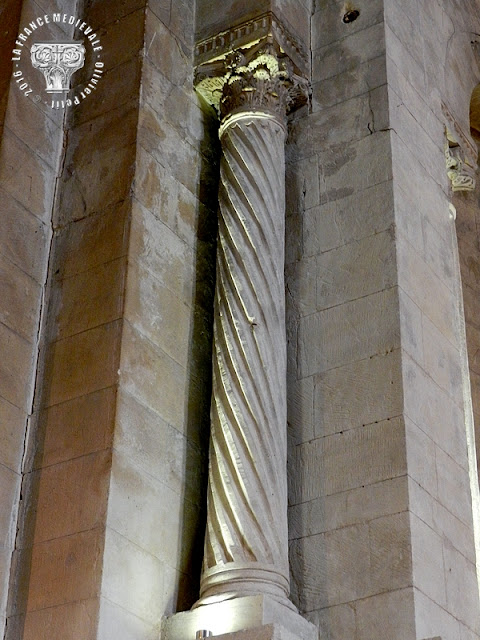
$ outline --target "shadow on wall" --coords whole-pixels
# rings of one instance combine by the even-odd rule
[[[193,517],[186,500],[183,507],[182,532],[189,532],[182,542],[182,547],[187,550],[187,563],[189,575],[181,574],[175,610],[179,612],[189,610],[199,597],[200,579],[206,521],[206,504],[208,473],[208,459],[210,428],[210,410],[212,387],[212,355],[217,232],[218,224],[218,195],[220,148],[218,136],[218,121],[213,109],[201,97],[197,96],[202,111],[203,139],[200,144],[201,164],[197,195],[199,206],[197,214],[196,243],[195,290],[193,302],[194,315],[190,337],[186,429],[187,439],[191,442],[199,442],[200,450],[195,458],[201,461],[200,467],[192,468],[194,461],[187,454],[185,476],[195,482],[196,512]],[[192,528],[192,516],[195,522]]]

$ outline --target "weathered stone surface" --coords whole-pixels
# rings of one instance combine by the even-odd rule
[[[0,188],[1,199],[3,203],[2,218],[2,241],[0,251],[2,255],[33,278],[38,283],[42,284],[45,278],[46,268],[46,261],[45,257],[47,252],[50,233],[46,225],[28,211],[10,195]]]
[[[151,271],[146,269],[139,263],[132,261],[129,266],[124,312],[125,318],[154,344],[160,348],[183,367],[187,366],[190,349],[189,341],[193,313],[191,308],[164,284],[164,278],[161,273]]]
[[[413,479],[435,499],[438,495],[437,472],[435,461],[435,457],[436,449],[434,441],[420,428],[405,416],[405,425],[408,467],[409,475]]]
[[[0,322],[0,353],[2,353],[2,358],[0,361],[0,395],[10,403],[26,411],[28,410],[32,392],[33,378],[31,367],[34,357],[31,344]]]
[[[2,426],[2,445],[0,448],[0,464],[8,468],[17,473],[21,473],[21,463],[23,452],[23,447],[26,427],[27,417],[26,413],[0,396],[0,423]]]
[[[333,77],[341,73],[357,69],[358,65],[381,56],[385,53],[385,27],[382,21],[358,32],[347,38],[344,38],[317,49],[313,53],[312,79],[314,83]]]
[[[0,538],[2,541],[0,548],[2,550],[8,551],[14,540],[15,530],[17,501],[19,495],[21,478],[19,474],[12,470],[0,464],[0,501],[2,508],[0,511]]]
[[[89,270],[112,261],[125,255],[127,251],[127,231],[126,218],[132,205],[131,200],[127,199],[109,207],[103,212],[80,219],[60,230],[56,233],[55,274],[60,278],[66,278]]]
[[[192,551],[201,552],[195,538],[197,523],[195,515],[196,508],[184,500],[182,493],[176,494],[162,482],[147,474],[130,462],[128,457],[115,452],[113,460],[112,477],[109,497],[108,526],[153,557],[172,568],[188,573],[192,568]]]
[[[158,635],[158,629],[143,620],[137,616],[129,612],[105,598],[100,598],[100,606],[97,635],[95,636],[96,640],[109,640],[112,636],[119,640],[135,640],[140,637],[148,638],[150,636]]]
[[[311,256],[321,252],[330,250],[389,229],[394,220],[393,189],[390,180],[360,191],[354,195],[328,202],[305,211],[303,223],[303,256]]]
[[[159,415],[149,408],[139,403],[137,399],[120,389],[117,408],[117,421],[115,435],[115,451],[125,457],[142,472],[161,482],[175,494],[193,502],[198,501],[200,492],[199,479],[205,472],[205,461],[206,453],[190,440],[192,434],[188,432],[188,438],[177,429],[165,422]]]
[[[335,76],[324,79],[314,84],[312,92],[312,109],[315,112],[328,107],[339,104],[358,96],[365,94],[373,89],[385,85],[387,81],[385,56],[382,54],[377,57],[362,63],[354,70],[349,70],[342,72]]]
[[[293,504],[304,502],[320,497],[372,484],[406,474],[406,460],[404,427],[402,418],[395,418],[322,438],[297,446],[293,479],[290,495]]]
[[[312,375],[311,377],[298,380],[291,380],[287,385],[288,400],[287,403],[287,416],[289,433],[296,445],[308,441],[314,438],[314,379]]]
[[[175,594],[178,582],[178,574],[162,562],[110,528],[107,527],[103,565],[102,595],[113,604],[118,605],[128,612],[133,614],[151,626],[160,624],[162,615],[167,615],[173,613],[175,609]]]
[[[423,638],[431,638],[438,637],[439,633],[448,634],[453,640],[460,640],[459,624],[457,619],[444,608],[433,601],[424,594],[418,589],[414,589],[415,609],[415,622],[418,634]]]
[[[50,359],[46,393],[46,406],[51,406],[113,385],[117,379],[119,344],[121,321],[106,324],[58,341],[53,344]]]
[[[423,364],[423,336],[422,313],[418,307],[406,293],[399,287],[400,331],[402,348],[407,354],[417,362]]]
[[[478,607],[478,582],[476,574],[475,565],[467,560],[454,548],[447,542],[444,543],[445,572],[447,599],[449,609],[456,618],[465,622],[475,634],[480,634],[480,617]]]
[[[197,198],[186,188],[172,177],[169,170],[161,165],[149,154],[140,147],[137,150],[137,176],[135,186],[135,195],[142,205],[162,221],[183,240],[191,246],[194,240],[198,213],[201,205]]]
[[[137,2],[139,8],[132,7],[134,10],[110,22],[107,27],[99,30],[95,23],[95,27],[98,36],[101,40],[102,52],[102,62],[104,63],[106,71],[110,72],[118,66],[132,59],[141,55],[144,44],[145,4],[145,0],[142,2]],[[103,91],[103,78],[97,86],[97,91]],[[93,16],[88,17],[90,25]],[[110,17],[112,13],[110,10]]]
[[[385,516],[406,511],[408,504],[408,492],[406,475],[386,480],[366,486],[318,498],[296,505],[292,505],[289,509],[289,530],[291,539],[307,537],[328,531],[364,523]]]
[[[459,519],[467,524],[471,522],[472,512],[470,492],[470,483],[468,471],[455,462],[451,457],[445,454],[443,450],[437,449],[436,454],[436,459],[439,502]]]
[[[451,344],[427,317],[424,314],[422,318],[423,326],[423,342],[424,362],[425,370],[439,386],[443,388],[459,405],[462,401],[462,385],[463,383],[460,358],[458,350]]]
[[[322,109],[312,114],[306,123],[305,131],[310,143],[307,149],[314,149],[320,151],[331,146],[341,144],[351,144],[376,132],[381,132],[388,127],[388,97],[387,86],[383,85],[368,92],[331,107]]]
[[[344,14],[343,7],[334,0],[328,0],[314,5],[314,12],[312,16],[312,41],[311,46],[312,50],[323,47],[327,45],[351,36],[372,26],[383,22],[384,18],[384,0],[374,0],[360,7],[360,15],[355,21],[348,23],[344,23],[342,19]]]
[[[103,547],[104,531],[100,528],[48,541],[35,545],[32,551],[26,550],[16,552],[18,560],[31,554],[31,566],[28,584],[23,584],[23,589],[28,588],[28,611],[35,611],[55,606],[94,598],[98,592],[102,565],[101,559]],[[22,613],[18,609],[21,603],[25,602],[24,594],[20,593],[18,598],[14,604],[12,613]]]
[[[390,353],[373,357],[336,368],[315,376],[315,436],[318,437],[344,431],[401,415],[403,407],[403,399],[401,391],[401,371],[400,352],[397,350]]]
[[[96,619],[98,611],[98,599],[89,599],[58,606],[50,607],[27,613],[23,628],[23,639],[28,640],[48,640],[56,634],[58,629],[62,629],[63,640],[74,640],[80,636],[86,640],[96,640]]]
[[[35,518],[34,544],[75,534],[80,531],[88,531],[102,526],[105,521],[111,462],[111,451],[104,450],[47,467],[35,472],[32,481],[35,487],[37,517]]]
[[[356,629],[355,610],[353,606],[347,603],[346,604],[328,607],[317,611],[308,612],[307,619],[318,627],[320,636],[326,640],[335,640],[335,638],[348,637],[355,637]]]
[[[162,221],[137,201],[133,202],[130,244],[130,255],[151,272],[158,275],[166,286],[183,301],[187,302],[191,300],[193,295],[195,254],[190,246],[189,246]]]
[[[0,321],[27,340],[33,342],[38,331],[39,315],[42,289],[39,284],[12,263],[0,256],[0,298],[2,302],[0,310]]]
[[[166,27],[151,10],[147,9],[146,13],[145,30],[145,39],[146,55],[147,59],[171,81],[174,85],[181,86],[187,83],[192,87],[193,79],[193,68],[191,62],[190,53]]]
[[[433,381],[418,365],[405,354],[403,359],[404,375],[404,406],[405,414],[441,448],[462,466],[466,468],[466,439],[463,412],[453,400],[439,387]]]
[[[129,196],[133,174],[133,165],[135,150],[134,137],[131,131],[133,122],[137,119],[136,105],[121,103],[116,110],[105,113],[91,122],[76,127],[70,136],[71,140],[65,161],[65,167],[61,180],[60,198],[56,222],[62,225],[82,218],[89,214],[99,212],[121,202]],[[117,136],[122,140],[121,146],[114,144]],[[108,87],[102,86],[103,92],[108,92]],[[103,80],[107,84],[108,73]],[[102,140],[101,144],[95,144],[98,139]],[[95,97],[90,95],[88,103]],[[96,148],[92,155],[92,146]],[[125,128],[128,133],[124,134]]]
[[[443,335],[448,340],[454,345],[458,342],[456,326],[458,313],[455,300],[447,286],[442,281],[399,233],[397,237],[397,262],[399,285],[403,290],[432,322]]]
[[[37,419],[36,441],[33,468],[48,467],[99,451],[109,448],[112,444],[114,423],[116,391],[114,387],[107,388],[55,405],[41,412]]]
[[[292,598],[305,612],[358,599],[369,595],[370,578],[369,565],[369,537],[367,525],[357,525],[293,541],[290,547],[290,557],[292,576]]]
[[[317,300],[317,309],[321,310],[382,291],[391,287],[396,283],[396,267],[394,237],[392,231],[388,231],[364,238],[358,241],[321,254],[317,259],[317,284],[316,288]]]
[[[50,209],[49,202],[53,196],[55,173],[40,157],[32,153],[28,147],[6,128],[3,130],[2,145],[0,152],[0,182],[4,190],[17,200],[22,205],[40,219],[48,221]],[[18,171],[18,166],[22,166],[22,172]]]
[[[122,317],[124,302],[124,290],[126,271],[126,258],[120,258],[76,275],[64,279],[58,283],[58,309],[56,317],[56,328],[55,339],[62,339],[93,328],[100,325],[110,323]]]
[[[395,286],[387,290],[310,315],[300,321],[298,338],[299,358],[299,377],[304,377],[375,355],[390,352],[399,346],[398,294]]]
[[[357,603],[357,619],[360,623],[358,627],[358,640],[382,640],[386,634],[393,634],[400,640],[414,640],[417,636],[414,621],[414,599],[411,589],[402,589],[376,595],[361,601]]]
[[[39,156],[54,172],[58,172],[58,166],[63,135],[60,122],[51,119],[29,98],[24,96],[15,86],[9,93],[10,108],[8,109],[5,121],[5,126],[26,145],[34,154]],[[56,113],[50,109],[52,114]]]
[[[442,538],[432,529],[413,514],[411,514],[412,557],[413,567],[413,579],[416,587],[441,606],[446,607],[445,574],[445,569],[443,559],[443,545]]]
[[[138,104],[137,92],[139,88],[141,75],[141,56],[134,56],[124,63],[120,64],[110,71],[106,70],[102,77],[97,89],[76,107],[72,115],[74,126],[93,120],[99,116],[105,115],[113,112],[120,107],[124,107],[131,102]]]
[[[141,403],[157,412],[166,421],[182,432],[185,427],[184,423],[185,411],[184,391],[186,387],[186,370],[136,329],[125,323],[122,341],[122,354],[120,366],[121,383],[127,392],[137,398]]]

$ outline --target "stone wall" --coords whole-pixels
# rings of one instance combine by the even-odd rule
[[[162,616],[190,608],[197,597],[203,538],[209,409],[219,147],[215,114],[193,91],[195,0],[88,0],[78,10],[101,34],[106,72],[97,91],[68,116],[25,98],[12,83],[3,91],[12,69],[2,65],[0,123],[5,122],[0,150],[0,191],[3,203],[0,242],[0,540],[0,624],[8,617],[5,639],[145,640],[159,636]],[[455,225],[448,210],[452,196],[444,160],[445,126],[453,127],[469,141],[468,104],[480,75],[469,39],[479,32],[477,2],[358,0],[359,17],[343,23],[344,2],[317,0],[311,14],[312,103],[292,117],[287,146],[287,288],[290,551],[293,600],[326,640],[379,638],[473,640],[480,635],[473,524],[465,417],[467,409]],[[476,195],[455,196],[474,408],[478,415]],[[7,62],[18,25],[66,3],[26,0],[9,4],[8,42],[0,53]],[[290,1],[274,2],[296,33],[307,34]],[[209,21],[220,19],[213,2],[207,2]],[[237,3],[231,19],[241,20],[243,3]]]
[[[0,632],[3,636],[6,613],[10,567],[17,529],[18,507],[26,439],[31,416],[37,365],[41,321],[44,305],[47,268],[52,234],[51,222],[63,135],[61,118],[26,99],[12,81],[11,53],[20,25],[39,9],[35,2],[4,2],[0,15],[3,25],[0,53],[2,61],[0,79],[0,190],[2,205],[2,215],[0,239],[0,351],[2,355],[0,369],[0,499],[2,506],[0,512]]]
[[[291,479],[291,563],[296,602],[328,637],[465,637],[479,633],[473,525],[464,408],[463,350],[454,223],[448,209],[451,194],[443,156],[446,120],[455,121],[468,136],[468,106],[478,73],[468,35],[477,29],[470,17],[471,6],[433,3],[357,2],[360,15],[353,23],[343,24],[340,2],[320,2],[312,17],[313,95],[312,114],[292,126],[290,183],[288,291],[289,296]]]
[[[2,406],[2,428],[7,428],[6,475],[2,487],[2,529],[8,534],[1,565],[6,594],[17,514],[19,521],[10,586],[7,638],[148,637],[164,615],[192,605],[197,595],[203,531],[201,497],[204,490],[206,431],[208,424],[212,303],[216,217],[217,143],[209,133],[209,117],[194,94],[192,77],[193,3],[85,3],[82,16],[101,36],[106,72],[97,90],[65,120],[47,106],[36,107],[13,87],[10,91],[3,144],[2,186],[20,201],[9,203],[5,258],[5,338],[13,369],[2,371],[6,402]],[[23,21],[42,14],[39,7],[24,4]],[[18,504],[20,471],[24,471],[21,500]],[[25,426],[29,413],[32,427],[26,439]],[[35,401],[32,412],[33,381],[36,374]],[[59,10],[51,2],[42,11]],[[33,208],[29,218],[20,205]],[[11,162],[20,160],[21,172]]]

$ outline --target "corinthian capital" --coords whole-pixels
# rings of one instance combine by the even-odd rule
[[[302,51],[276,22],[273,16],[267,15],[261,19],[240,25],[230,32],[225,32],[197,45],[197,61],[195,83],[197,90],[216,110],[221,119],[240,111],[251,110],[256,111],[261,110],[270,112],[283,119],[287,113],[307,103],[309,92],[309,87]],[[251,42],[244,43],[246,38],[241,39],[239,34],[249,33]]]

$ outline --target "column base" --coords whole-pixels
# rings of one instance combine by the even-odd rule
[[[162,640],[194,640],[197,630],[210,630],[213,636],[223,636],[227,633],[230,640],[317,640],[319,630],[291,608],[265,595],[256,595],[235,598],[212,604],[204,604],[191,611],[176,614],[164,619],[162,626]],[[229,637],[235,633],[235,638]]]

